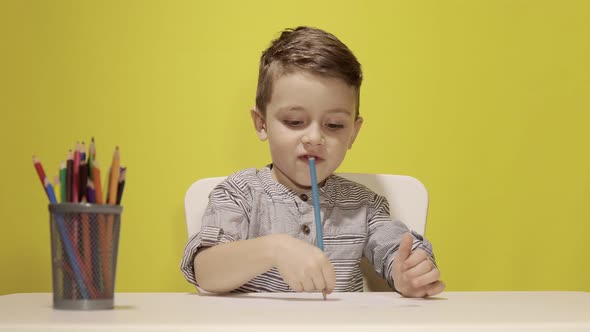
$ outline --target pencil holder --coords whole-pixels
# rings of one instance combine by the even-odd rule
[[[120,224],[120,218],[123,206],[115,205],[76,203],[49,204],[53,287],[53,307],[57,309],[80,310],[112,309],[114,305],[114,291]]]

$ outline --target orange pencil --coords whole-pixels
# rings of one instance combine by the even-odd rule
[[[101,174],[98,160],[93,160],[92,167],[92,180],[94,184],[95,193],[96,197],[96,203],[98,204],[102,204],[104,203],[102,194],[101,179]]]

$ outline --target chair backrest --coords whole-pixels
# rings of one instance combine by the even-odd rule
[[[410,176],[400,175],[353,173],[337,173],[341,176],[364,185],[376,193],[386,197],[389,203],[392,219],[398,219],[404,222],[408,227],[417,232],[423,234],[425,230],[428,206],[428,194],[424,185],[418,180]],[[189,238],[201,230],[201,220],[208,203],[208,197],[213,188],[226,177],[213,177],[199,180],[193,183],[186,192],[185,199],[185,212]],[[364,258],[361,263],[365,284],[365,291],[385,291],[390,290],[385,281],[376,274],[373,268]]]

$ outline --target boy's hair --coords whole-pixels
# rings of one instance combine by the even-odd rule
[[[355,56],[346,45],[333,35],[322,30],[309,27],[301,26],[294,29],[285,29],[278,38],[272,41],[270,47],[263,52],[260,61],[258,83],[256,95],[256,106],[265,116],[266,112],[266,107],[271,98],[274,81],[283,74],[290,73],[297,70],[301,70],[314,74],[342,79],[348,84],[356,88],[358,93],[357,100],[356,119],[359,115],[359,104],[360,88],[362,81],[362,73],[360,64]]]

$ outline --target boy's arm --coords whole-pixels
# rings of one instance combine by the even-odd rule
[[[391,271],[391,277],[394,281],[395,287],[402,295],[409,297],[422,297],[433,296],[442,292],[446,286],[440,279],[440,272],[427,252],[419,248],[412,251],[413,237],[410,233],[406,233],[403,237],[398,249],[395,254],[393,264]]]
[[[375,195],[370,204],[371,208],[367,217],[369,229],[369,238],[365,250],[365,255],[374,266],[377,272],[386,279],[391,288],[405,296],[412,297],[423,297],[438,294],[444,289],[444,283],[438,281],[440,274],[434,262],[431,244],[420,235],[412,231],[400,221],[391,219],[388,202],[383,196]],[[436,279],[431,280],[434,276]]]
[[[217,293],[228,292],[234,290],[260,274],[275,266],[286,283],[295,291],[314,291],[323,290],[327,293],[331,293],[335,285],[335,274],[331,264],[323,252],[314,246],[285,234],[275,234],[257,238],[226,243],[200,250],[194,258],[194,271],[197,282],[204,290]]]
[[[196,280],[200,287],[210,292],[228,292],[237,288],[258,275],[272,268],[273,256],[273,250],[276,245],[276,239],[273,235],[252,239],[225,243],[201,249],[194,258],[194,272]]]

